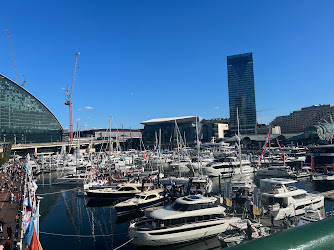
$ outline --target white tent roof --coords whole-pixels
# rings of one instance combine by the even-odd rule
[[[177,123],[181,123],[194,122],[196,121],[196,116],[184,116],[182,117],[177,117],[165,118],[161,118],[153,119],[141,122],[141,124],[146,125],[153,125],[161,123],[175,123],[175,120]],[[197,116],[198,122],[200,122],[204,119],[201,117]]]

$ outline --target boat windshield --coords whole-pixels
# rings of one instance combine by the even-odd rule
[[[137,199],[143,199],[143,201],[146,197],[147,196],[137,195],[134,197]]]
[[[173,202],[171,206],[174,210],[179,211],[191,211],[200,209],[211,208],[215,206],[213,203],[209,203],[195,204],[181,204],[177,202]]]

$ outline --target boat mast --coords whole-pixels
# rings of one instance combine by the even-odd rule
[[[159,158],[160,162],[159,171],[161,173],[163,169],[161,162],[161,154],[162,156],[161,151],[161,127],[159,130]]]
[[[200,162],[200,152],[199,141],[198,130],[198,126],[197,121],[198,117],[196,115],[196,133],[197,145],[197,149],[198,163],[198,167],[200,176],[204,175],[202,174],[202,170]]]
[[[180,164],[180,153],[179,146],[180,148],[179,139],[179,133],[178,126],[176,120],[175,121],[175,128],[177,141],[177,145],[178,161],[179,177],[181,177]]]
[[[111,160],[111,154],[112,150],[113,146],[112,148],[111,135],[112,121],[112,117],[110,114],[109,129],[110,127],[109,132],[109,160]]]
[[[78,165],[79,161],[78,163],[79,153],[80,146],[79,142],[80,144],[79,139],[79,134],[78,123],[80,122],[77,122],[77,144],[76,155],[77,153],[76,158],[76,173],[77,175],[77,170],[79,166]]]
[[[240,130],[239,125],[240,127],[239,121],[238,106],[237,109],[237,119],[238,135],[238,139],[239,155],[240,170],[240,174],[242,174],[242,170],[241,157],[241,141],[240,134]]]

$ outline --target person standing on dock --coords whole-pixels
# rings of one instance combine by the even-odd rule
[[[274,217],[271,213],[271,224],[273,228],[274,226]]]
[[[10,225],[8,225],[7,228],[8,239],[10,240],[12,236],[12,229]]]

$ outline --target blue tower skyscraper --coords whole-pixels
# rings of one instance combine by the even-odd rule
[[[230,123],[230,130],[233,134],[236,133],[238,128],[237,123],[237,108],[238,110],[240,132],[244,134],[257,134],[257,128],[256,106],[255,97],[254,75],[253,62],[253,57],[251,52],[242,54],[227,56],[228,83],[229,99]]]

